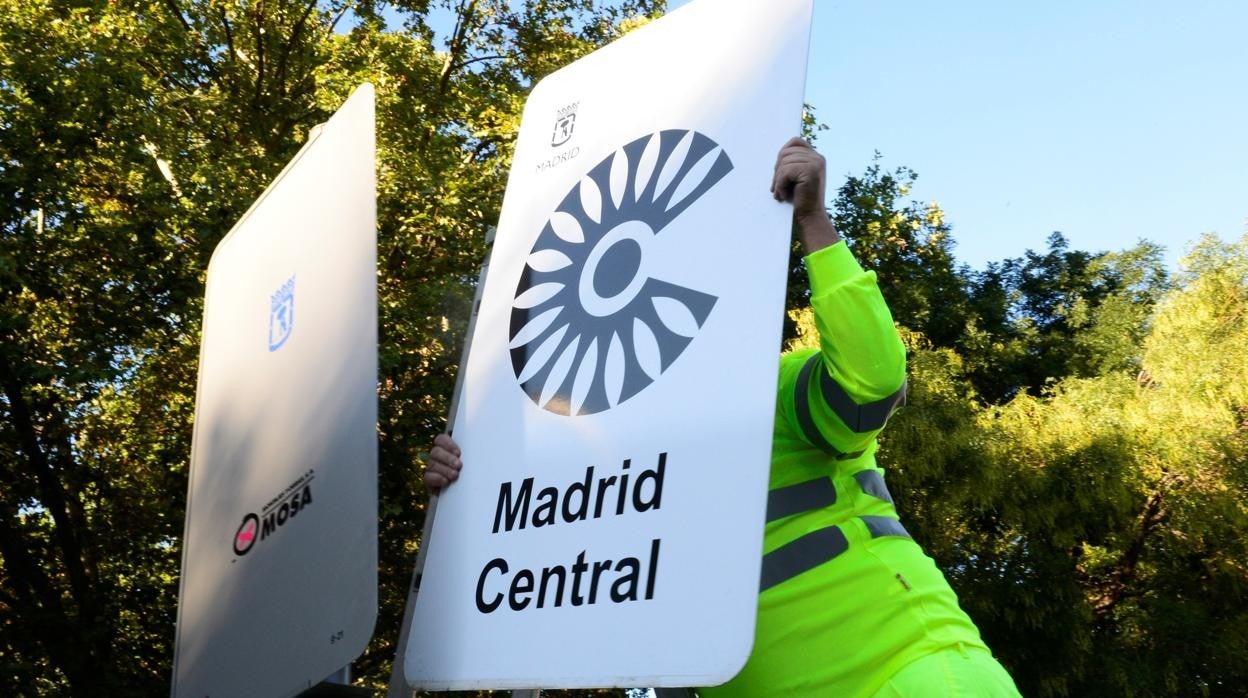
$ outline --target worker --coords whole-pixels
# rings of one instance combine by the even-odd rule
[[[873,273],[862,270],[825,211],[825,160],[806,141],[794,137],[779,150],[771,187],[775,199],[793,204],[793,227],[803,247],[820,347],[794,351],[781,356],[755,644],[744,669],[726,685],[696,689],[701,698],[756,698],[761,696],[894,697],[1015,697],[1019,695],[1010,676],[992,655],[939,569],[912,539],[899,520],[882,471],[876,464],[877,435],[906,396],[905,351]],[[425,485],[436,490],[455,481],[462,467],[459,448],[448,434],[437,436],[424,472]]]

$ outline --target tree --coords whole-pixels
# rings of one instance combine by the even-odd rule
[[[441,426],[485,231],[494,222],[523,95],[540,76],[662,10],[662,3],[631,0],[590,6],[571,0],[536,3],[514,10],[503,0],[399,3],[405,27],[390,31],[374,3],[354,5],[356,27],[340,34],[352,6],[343,0],[295,4],[216,0],[55,3],[1,0],[0,13],[0,191],[13,205],[0,212],[0,525],[0,681],[23,694],[162,695],[168,680],[204,270],[212,249],[304,140],[363,78],[376,83],[379,105],[380,222],[382,609],[376,641],[358,664],[367,683],[384,684],[423,511],[416,456]],[[445,50],[436,48],[428,17],[438,7],[458,17]]]
[[[1065,237],[1055,232],[1048,238],[1049,248],[1045,254],[1029,251],[1022,257],[989,264],[985,271],[976,273],[965,271],[968,310],[966,331],[953,342],[967,360],[972,379],[980,396],[992,403],[1007,400],[1021,390],[1038,396],[1051,382],[1072,375],[1089,377],[1113,371],[1139,367],[1139,346],[1157,299],[1170,287],[1159,247],[1146,241],[1123,253],[1092,253],[1070,249]]]
[[[1208,238],[1193,253],[1177,288],[1163,296],[1153,317],[1138,317],[1142,342],[1133,350],[1144,370],[1137,374],[1130,362],[1088,377],[1067,375],[1037,396],[1022,391],[1000,407],[985,407],[975,396],[967,369],[953,350],[929,347],[912,337],[911,403],[890,425],[881,460],[890,470],[900,508],[913,534],[945,570],[963,603],[1027,695],[1235,695],[1243,686],[1248,648],[1248,618],[1241,601],[1248,592],[1248,569],[1241,562],[1248,551],[1248,508],[1244,507],[1248,374],[1242,354],[1248,343],[1248,238],[1230,246]],[[1092,324],[1074,338],[1092,347],[1101,329]]]

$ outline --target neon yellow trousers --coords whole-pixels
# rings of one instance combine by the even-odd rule
[[[854,520],[841,525],[850,541],[847,552],[785,583],[760,593],[754,650],[741,673],[725,685],[698,689],[702,698],[757,698],[771,696],[866,698],[890,696],[980,697],[1019,696],[1010,678],[983,643],[974,624],[959,607],[956,596],[933,561],[910,539],[897,537],[873,538],[859,521]]]
[[[980,648],[957,645],[926,656],[904,667],[877,692],[871,698],[911,698],[918,697],[949,698],[1018,698],[1019,694],[1010,676],[988,651]]]

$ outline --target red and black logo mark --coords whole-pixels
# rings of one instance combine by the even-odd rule
[[[233,549],[236,555],[242,556],[249,552],[259,538],[260,530],[260,521],[258,515],[254,513],[248,513],[243,519],[234,537]]]

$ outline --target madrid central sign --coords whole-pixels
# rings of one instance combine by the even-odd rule
[[[799,130],[812,0],[703,0],[692,3],[549,76],[535,88],[526,106],[454,421],[466,468],[438,503],[401,668],[411,686],[429,689],[707,685],[725,682],[743,667],[753,642],[792,209],[773,201],[768,189],[777,150]]]

